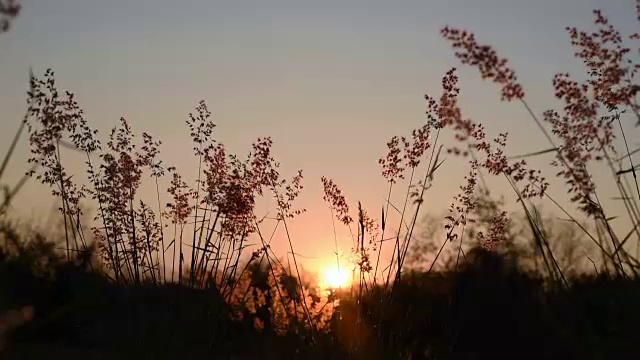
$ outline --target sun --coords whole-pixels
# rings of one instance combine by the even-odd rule
[[[351,284],[351,277],[347,270],[347,269],[334,265],[326,267],[323,271],[322,282],[322,287],[326,289],[338,289],[346,287]]]

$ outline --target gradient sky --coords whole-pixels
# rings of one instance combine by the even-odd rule
[[[309,212],[290,226],[297,252],[313,258],[306,262],[311,267],[330,260],[334,248],[330,213],[322,201],[321,175],[333,178],[343,189],[355,209],[358,199],[376,215],[388,186],[379,175],[378,158],[383,155],[390,136],[407,134],[424,120],[424,93],[439,95],[441,77],[451,66],[459,66],[448,44],[438,34],[444,24],[474,30],[479,41],[493,44],[501,54],[508,57],[519,76],[533,108],[540,112],[554,105],[549,91],[551,77],[558,71],[582,71],[580,63],[572,59],[565,25],[589,27],[592,22],[591,10],[600,7],[625,34],[637,30],[633,0],[465,0],[375,1],[353,0],[298,1],[112,0],[24,0],[23,13],[15,22],[11,32],[0,37],[0,144],[8,144],[24,112],[29,66],[39,75],[49,66],[55,70],[60,87],[75,92],[91,124],[102,131],[111,128],[122,115],[139,131],[149,131],[164,142],[164,161],[177,165],[183,173],[196,172],[184,120],[200,99],[206,100],[217,122],[217,135],[232,151],[244,155],[255,138],[268,135],[273,137],[275,154],[287,175],[302,167],[306,186],[300,202]],[[513,154],[543,149],[546,145],[520,105],[499,103],[498,87],[481,82],[476,72],[462,67],[461,75],[463,111],[486,124],[490,136],[504,130],[511,131],[509,150]],[[426,201],[430,211],[446,210],[467,169],[447,164]],[[50,210],[51,202],[44,187],[32,181],[15,201],[19,209],[38,217]],[[9,183],[27,169],[28,144],[23,138],[6,179]],[[560,186],[551,192],[561,197],[566,191]],[[275,248],[284,252],[284,241]]]

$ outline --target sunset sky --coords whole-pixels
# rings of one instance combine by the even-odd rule
[[[500,104],[498,87],[482,82],[475,71],[460,66],[448,44],[438,34],[444,25],[472,29],[480,42],[493,44],[503,56],[507,56],[525,88],[530,105],[539,113],[553,106],[551,79],[555,72],[584,73],[579,61],[574,60],[564,26],[590,27],[593,8],[600,8],[626,35],[638,30],[633,0],[429,0],[411,1],[349,0],[301,1],[111,0],[24,0],[23,12],[8,34],[0,35],[0,143],[5,151],[24,113],[29,66],[39,75],[51,66],[61,88],[74,91],[91,125],[105,132],[122,116],[128,119],[136,131],[148,131],[163,141],[163,161],[175,165],[186,177],[195,177],[196,170],[185,120],[201,98],[206,101],[218,125],[217,136],[233,152],[244,155],[258,136],[273,137],[275,156],[283,163],[283,174],[291,177],[298,168],[304,169],[305,188],[298,204],[309,211],[289,226],[297,252],[307,257],[305,264],[311,268],[331,261],[334,248],[330,213],[322,198],[321,176],[331,177],[340,185],[355,211],[358,199],[377,217],[388,187],[379,173],[378,159],[385,154],[387,140],[394,135],[405,135],[425,121],[424,94],[440,95],[440,77],[452,66],[460,67],[463,112],[486,124],[489,135],[510,130],[509,153],[520,154],[548,147],[520,104]],[[446,162],[426,198],[427,212],[445,211],[468,169]],[[32,181],[15,201],[15,206],[27,215],[42,216],[51,210],[52,202],[45,187]],[[27,169],[28,143],[24,137],[3,181],[11,184]],[[287,245],[280,237],[274,249],[284,255]],[[553,187],[550,192],[559,197],[567,194],[563,187]],[[350,243],[341,229],[343,250],[347,252]],[[632,138],[630,147],[639,143]]]

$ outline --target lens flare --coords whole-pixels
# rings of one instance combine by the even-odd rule
[[[327,289],[338,289],[346,287],[350,284],[351,280],[350,274],[344,268],[334,265],[326,268],[323,272],[323,287]]]

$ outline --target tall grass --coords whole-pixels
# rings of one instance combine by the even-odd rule
[[[93,254],[97,245],[100,261],[90,263],[104,272],[114,286],[213,290],[225,305],[223,313],[238,321],[250,319],[252,327],[261,331],[266,326],[282,336],[292,333],[307,335],[312,344],[325,332],[351,331],[345,346],[351,354],[361,354],[370,338],[386,339],[394,327],[387,322],[397,316],[383,311],[406,301],[404,292],[421,280],[406,270],[406,262],[435,177],[443,171],[446,157],[464,157],[469,171],[444,220],[444,240],[423,276],[434,282],[432,271],[446,246],[453,247],[450,270],[466,273],[478,262],[497,273],[507,272],[494,257],[508,240],[512,220],[501,203],[492,203],[479,232],[473,229],[483,196],[492,193],[482,174],[501,180],[513,191],[524,214],[532,242],[546,273],[541,274],[555,291],[568,290],[573,286],[554,250],[534,200],[547,200],[568,218],[602,254],[599,266],[589,257],[598,275],[638,279],[640,259],[629,250],[630,243],[640,247],[640,193],[633,156],[639,150],[630,148],[622,121],[640,120],[635,76],[639,68],[624,41],[639,39],[637,34],[624,38],[600,11],[594,11],[596,32],[566,28],[577,58],[585,63],[587,80],[582,83],[564,72],[553,76],[552,86],[561,108],[537,112],[528,103],[525,90],[507,61],[490,46],[479,43],[471,31],[445,26],[441,31],[462,64],[478,69],[482,77],[499,87],[501,101],[520,103],[548,143],[524,157],[507,155],[508,133],[489,135],[482,124],[464,115],[458,101],[461,91],[456,67],[445,72],[440,96],[426,95],[426,121],[406,136],[393,136],[387,144],[388,153],[379,160],[382,176],[390,186],[378,221],[359,203],[355,213],[334,179],[321,178],[333,223],[346,226],[352,238],[351,261],[341,261],[336,236],[336,266],[352,270],[354,280],[349,292],[324,291],[304,281],[287,224],[305,211],[294,204],[302,189],[303,171],[289,178],[282,177],[269,137],[257,139],[246,157],[229,154],[215,134],[216,125],[205,102],[201,100],[185,121],[197,166],[195,172],[183,177],[178,169],[161,161],[161,143],[148,133],[137,135],[124,117],[103,140],[87,120],[72,92],[58,90],[53,71],[47,70],[42,77],[31,74],[27,112],[0,168],[0,181],[24,128],[28,129],[32,168],[29,174],[50,188],[53,195],[59,199],[67,262]],[[603,165],[611,174],[610,186],[616,189],[632,228],[620,233],[603,207],[590,168]],[[570,195],[570,203],[563,205],[549,194],[550,185],[542,170],[531,167],[525,158],[552,153],[555,158],[550,164]],[[293,269],[285,267],[270,247],[272,237],[263,230],[267,221],[283,228],[293,261]],[[69,173],[65,166],[69,147],[86,158],[85,176]],[[83,205],[90,201],[97,210],[89,233],[82,224]],[[263,198],[272,201],[275,216],[258,215],[255,203]],[[142,182],[151,180],[156,192],[152,202],[146,202],[139,193]],[[21,180],[15,188],[6,191],[3,213],[25,180]],[[16,15],[19,7],[12,10],[0,1],[0,15]],[[354,324],[340,329],[341,308]],[[569,207],[575,207],[592,225],[584,226]],[[452,134],[457,146],[444,148],[445,135]],[[393,246],[387,263],[381,262],[383,247]],[[395,205],[390,199],[399,190],[404,202]],[[450,333],[447,338],[453,348],[460,334]],[[508,273],[506,278],[527,282],[517,274]],[[410,183],[406,189],[395,188],[402,179]],[[452,317],[446,321],[462,324],[465,319]],[[537,298],[538,285],[531,285],[532,296]],[[0,30],[8,28],[3,16]],[[168,178],[169,186],[164,190],[161,185]]]
[[[532,238],[545,265],[548,279],[557,286],[568,287],[569,283],[550,246],[542,225],[535,215],[537,210],[530,200],[547,198],[571,219],[600,250],[603,261],[597,273],[613,272],[627,278],[638,278],[638,259],[624,246],[635,242],[635,247],[640,247],[638,202],[640,195],[635,166],[622,122],[624,113],[640,122],[640,110],[635,99],[640,88],[634,80],[640,66],[624,42],[639,39],[637,33],[624,38],[599,10],[594,10],[596,31],[588,32],[572,27],[566,28],[577,59],[582,60],[587,70],[587,79],[583,84],[566,73],[555,74],[552,82],[555,96],[561,103],[560,110],[545,110],[540,117],[528,104],[524,89],[506,58],[502,58],[491,46],[479,43],[472,32],[447,26],[440,33],[452,46],[461,63],[478,69],[482,78],[499,85],[501,101],[520,102],[549,144],[529,156],[552,152],[555,156],[550,165],[564,182],[570,197],[570,204],[562,206],[548,194],[549,183],[540,169],[531,168],[523,157],[516,158],[506,155],[508,133],[502,133],[490,138],[482,124],[464,115],[458,103],[460,92],[456,68],[449,69],[442,79],[442,92],[439,97],[427,95],[427,122],[411,132],[411,137],[395,136],[387,143],[389,151],[380,161],[383,176],[389,182],[389,190],[382,214],[382,236],[371,241],[378,245],[375,268],[368,266],[369,255],[362,242],[355,243],[354,250],[358,255],[357,267],[361,274],[374,271],[370,287],[386,271],[385,289],[393,278],[393,285],[400,284],[402,270],[425,197],[425,191],[430,188],[437,169],[442,165],[439,141],[446,130],[461,144],[447,149],[448,154],[467,158],[470,170],[446,217],[446,239],[429,268],[430,272],[447,242],[456,245],[455,269],[466,255],[464,250],[476,246],[491,249],[505,241],[509,218],[506,211],[498,209],[486,228],[486,233],[478,233],[474,243],[465,243],[466,233],[477,205],[480,172],[505,180],[516,196],[529,224]],[[618,234],[599,197],[596,185],[589,170],[601,163],[611,171],[611,187],[615,184],[631,224],[631,229]],[[348,227],[352,223],[346,199],[332,180],[323,178],[326,199],[330,202],[333,214]],[[399,214],[398,228],[393,232],[394,246],[390,265],[378,274],[378,264],[390,216],[389,205]],[[390,199],[396,183],[408,176],[409,187],[403,191],[405,200],[401,207],[392,206]],[[565,206],[573,206],[593,223],[594,234],[572,216]],[[428,161],[423,179],[415,183],[417,168],[423,159]],[[360,278],[360,287],[366,287],[363,274]],[[410,198],[415,206],[407,208]],[[625,174],[633,175],[631,180]]]

